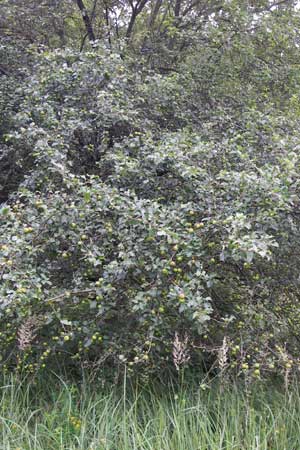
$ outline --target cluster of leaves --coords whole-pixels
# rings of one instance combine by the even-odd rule
[[[70,49],[41,52],[35,61],[31,75],[20,82],[12,103],[5,103],[7,119],[1,127],[1,155],[12,155],[20,172],[10,171],[10,189],[4,184],[0,228],[0,319],[1,363],[4,369],[16,368],[31,371],[63,363],[76,367],[86,364],[149,373],[168,369],[180,364],[180,358],[174,351],[174,338],[186,361],[196,366],[204,364],[256,376],[271,373],[290,372],[299,368],[299,256],[299,123],[296,74],[291,78],[279,107],[280,92],[287,81],[286,60],[281,61],[282,71],[268,72],[267,82],[249,69],[243,78],[244,62],[256,60],[262,44],[258,38],[258,44],[248,48],[253,60],[242,45],[221,55],[219,49],[197,52],[192,65],[190,52],[174,73],[163,76],[148,69],[123,49],[121,55],[99,44],[82,53]],[[239,62],[235,64],[238,77],[230,70],[233,54]],[[220,73],[216,68],[216,58],[220,63]]]

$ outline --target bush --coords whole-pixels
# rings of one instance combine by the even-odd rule
[[[68,50],[42,54],[36,66],[35,75],[22,88],[22,100],[10,130],[3,137],[18,161],[26,160],[23,182],[1,210],[1,266],[2,274],[0,331],[3,367],[32,371],[64,363],[73,366],[90,365],[122,371],[125,366],[132,372],[160,373],[165,370],[183,367],[187,363],[256,376],[298,370],[299,310],[298,302],[299,218],[299,163],[297,121],[286,120],[274,108],[268,113],[247,106],[234,124],[226,117],[227,131],[216,134],[209,121],[198,131],[191,117],[185,118],[182,106],[186,99],[179,95],[185,75],[163,77],[136,68],[134,59],[124,61],[117,55],[101,49],[81,54]]]

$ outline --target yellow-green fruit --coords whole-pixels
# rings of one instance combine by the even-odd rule
[[[32,232],[33,230],[33,228],[31,227],[24,227],[24,229],[23,230],[25,234],[28,234]]]
[[[20,287],[17,289],[17,293],[26,293],[27,291],[28,290],[24,287]]]
[[[201,223],[197,223],[194,225],[196,229],[199,229],[204,227],[204,223],[200,222]]]
[[[180,293],[178,296],[178,298],[179,302],[184,303],[185,301],[185,294],[184,293]]]

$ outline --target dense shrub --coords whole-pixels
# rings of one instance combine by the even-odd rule
[[[20,87],[17,113],[12,115],[2,139],[22,168],[22,179],[16,179],[13,191],[1,211],[1,306],[0,329],[2,366],[24,368],[30,371],[63,363],[79,367],[84,364],[115,368],[148,373],[181,366],[186,362],[255,375],[298,370],[299,312],[298,298],[299,228],[299,139],[297,116],[285,116],[268,102],[260,108],[250,103],[230,116],[227,95],[216,100],[216,115],[200,122],[186,106],[190,101],[200,99],[196,77],[188,90],[189,73],[185,71],[163,77],[140,67],[133,58],[124,60],[118,55],[100,47],[80,54],[71,50],[44,52],[36,62],[35,73]],[[205,101],[200,108],[204,114],[208,107]],[[294,97],[290,105],[298,104]]]

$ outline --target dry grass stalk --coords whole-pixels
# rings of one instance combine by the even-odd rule
[[[187,364],[190,359],[190,357],[188,349],[188,337],[189,336],[185,335],[183,340],[181,340],[177,332],[176,331],[175,336],[173,343],[173,351],[172,353],[173,357],[173,361],[177,371],[179,371],[181,367]]]
[[[219,348],[218,353],[218,365],[221,372],[224,372],[227,366],[228,360],[227,356],[229,348],[228,345],[227,341],[227,337],[226,336],[223,338],[223,342],[221,347]]]
[[[33,317],[29,317],[20,327],[18,331],[17,336],[18,347],[21,351],[25,351],[26,349],[30,348],[31,345],[36,336],[36,332],[39,326],[39,320],[34,315]]]

